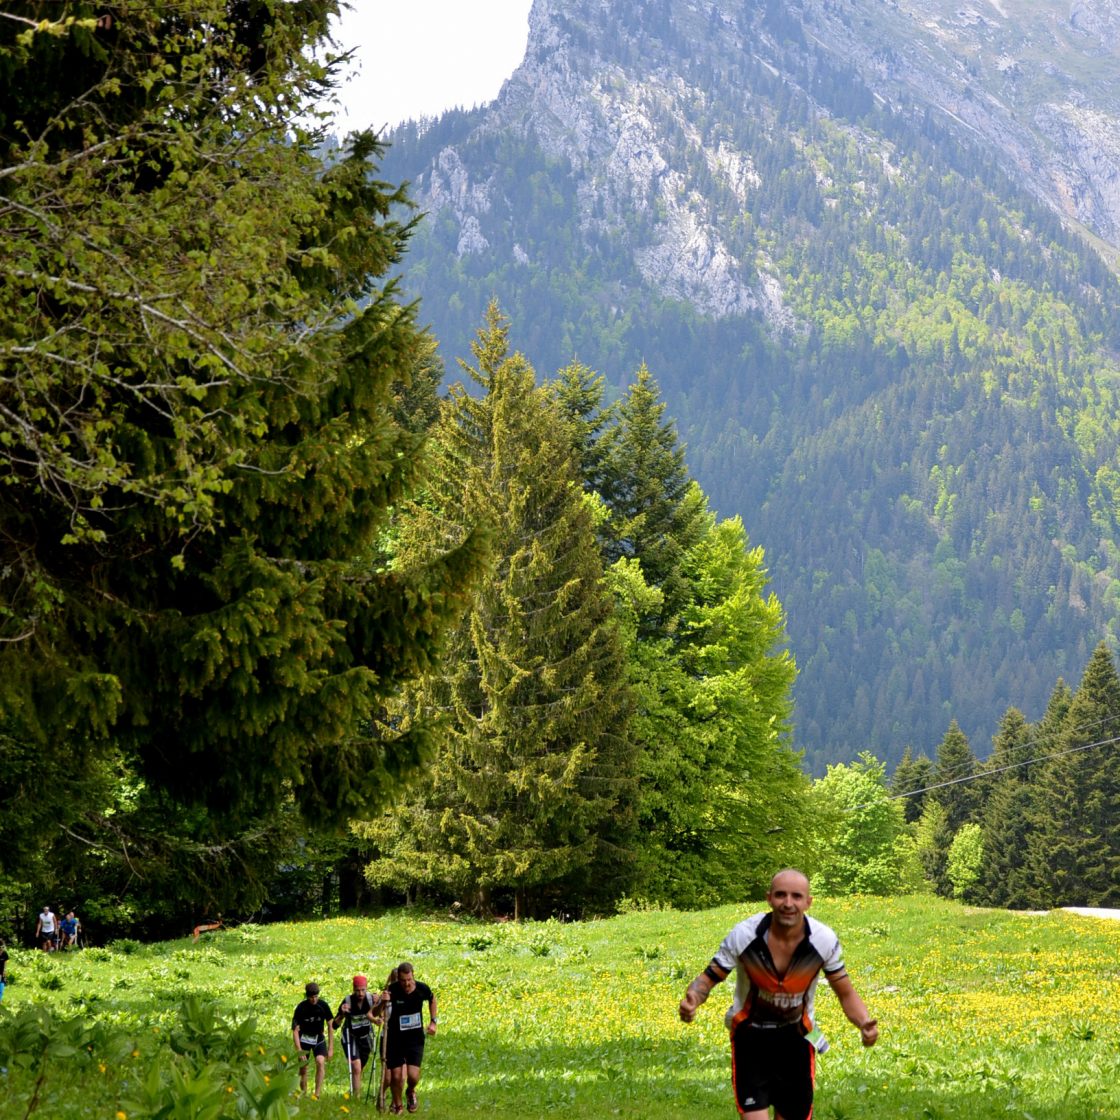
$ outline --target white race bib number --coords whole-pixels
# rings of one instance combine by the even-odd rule
[[[420,1011],[412,1014],[405,1014],[400,1016],[399,1021],[399,1030],[421,1029],[422,1025],[422,1015]]]

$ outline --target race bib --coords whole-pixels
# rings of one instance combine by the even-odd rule
[[[421,1029],[422,1025],[422,1012],[418,1012],[411,1014],[404,1014],[399,1017],[399,1030]]]
[[[321,1036],[309,1036],[301,1035],[300,1040],[303,1045],[310,1046],[315,1046],[321,1042],[322,1040]]]

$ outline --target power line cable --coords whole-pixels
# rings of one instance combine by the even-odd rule
[[[1070,733],[1084,734],[1107,723],[1114,722],[1120,717],[1113,715],[1108,715],[1097,720],[1083,724],[1071,729],[1062,729],[1046,735],[1041,735],[1010,747],[1006,752],[1009,757],[1013,757],[1016,753],[1033,749],[1056,737]],[[938,788],[943,785],[954,784],[965,778],[980,777],[1000,772],[1018,765],[1027,765],[1035,761],[1039,761],[1059,755],[1049,754],[1034,756],[1021,763],[1016,763],[1006,766],[971,774],[952,775],[936,785],[926,788]],[[911,796],[924,790],[915,790],[892,796]],[[937,762],[925,756],[935,768]],[[1101,744],[1109,741],[1101,740]]]
[[[914,790],[896,794],[889,794],[885,800],[894,800],[912,797],[938,789],[987,778],[1000,773],[1039,762],[1057,758],[1095,748],[1120,743],[1120,736],[1099,740],[1060,751],[1034,757],[993,769],[987,769],[973,774],[951,779]],[[855,807],[848,811],[872,807],[871,803]]]
[[[1079,746],[1059,750],[1047,755],[1038,755],[1033,758],[1024,758],[1019,762],[977,772],[924,786],[919,790],[909,790],[905,793],[891,793],[884,797],[883,801],[899,801],[907,797],[915,797],[919,794],[940,790],[951,785],[961,785],[967,782],[977,782],[985,778],[1024,766],[1047,762],[1052,758],[1062,758],[1066,755],[1074,755],[1086,750],[1091,750],[1097,747],[1107,747],[1120,742],[1120,736],[1115,736],[1110,739],[1096,739],[1091,743],[1084,743]],[[861,805],[851,805],[844,812],[852,813],[862,809],[871,809],[884,802],[868,802]],[[1089,724],[1090,727],[1098,726],[1108,720],[1100,720],[1098,724]]]

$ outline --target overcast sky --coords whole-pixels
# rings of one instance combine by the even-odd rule
[[[338,122],[344,129],[370,126],[377,130],[423,116],[434,116],[457,105],[468,108],[491,101],[525,55],[530,0],[349,0],[352,9],[344,14],[335,36],[339,48],[357,47],[355,73],[339,93],[344,108]]]

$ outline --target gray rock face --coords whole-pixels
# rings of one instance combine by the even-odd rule
[[[727,237],[728,200],[742,204],[761,181],[749,154],[725,140],[707,144],[697,123],[708,111],[751,113],[751,104],[735,104],[735,89],[700,87],[689,63],[700,56],[727,74],[745,56],[794,83],[788,68],[799,52],[823,49],[857,71],[879,99],[928,107],[944,122],[977,138],[1038,198],[1112,247],[1120,247],[1120,7],[1112,0],[805,0],[787,6],[801,41],[761,23],[757,6],[741,0],[665,0],[659,8],[671,10],[673,34],[647,36],[620,49],[617,13],[607,0],[534,0],[526,58],[478,125],[480,134],[509,132],[534,138],[548,156],[570,162],[585,235],[643,226],[632,246],[633,269],[654,289],[714,317],[761,311],[775,332],[796,328],[777,277],[764,260],[742,261]],[[485,220],[497,200],[494,169],[468,169],[454,147],[444,149],[413,192],[424,209],[453,215],[460,228],[459,257],[494,248]],[[693,187],[700,166],[715,189],[701,192]],[[510,260],[527,262],[524,247],[513,245]]]
[[[1113,0],[973,0],[889,0],[804,0],[804,19],[810,32],[849,60],[878,94],[889,100],[901,93],[936,110],[1001,154],[1006,169],[1065,219],[1081,225],[1113,247],[1120,247],[1120,197],[1117,192],[1120,121],[1120,6]]]

